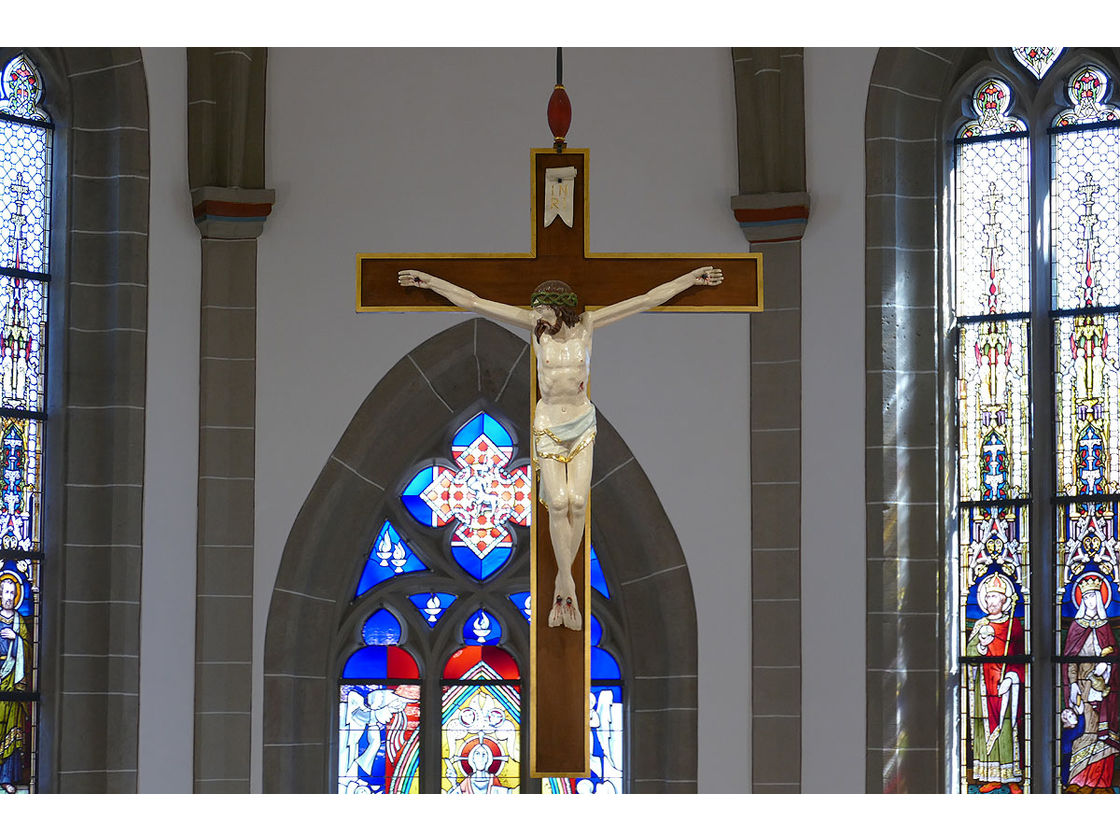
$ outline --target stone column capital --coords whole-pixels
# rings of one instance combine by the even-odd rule
[[[204,239],[255,239],[262,233],[265,222],[275,202],[275,189],[251,189],[231,187],[205,186],[191,190],[191,199],[194,219]]]
[[[730,207],[747,240],[754,243],[797,241],[802,238],[809,217],[810,197],[808,191],[743,194],[731,197]]]

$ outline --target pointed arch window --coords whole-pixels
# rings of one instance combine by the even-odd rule
[[[1120,123],[1109,99],[1113,78],[1100,66],[1061,58],[1058,48],[1015,48],[1014,57],[1044,84],[1033,86],[999,75],[984,76],[972,89],[971,114],[956,131],[953,164],[952,329],[956,345],[957,491],[955,604],[960,695],[960,781],[963,791],[985,793],[1120,791],[1117,702],[1120,698],[1120,614],[1116,524],[1120,509],[1120,185]],[[1047,85],[1048,73],[1063,72],[1065,103],[1031,122],[1032,101]]]
[[[43,487],[43,444],[46,421],[46,353],[48,288],[50,279],[51,180],[53,123],[41,104],[44,91],[40,71],[25,54],[19,54],[7,64],[0,79],[0,348],[0,446],[4,450],[0,497],[0,786],[7,792],[34,792],[38,786],[39,659],[41,572],[45,562],[41,535]]]
[[[525,679],[532,608],[528,590],[528,544],[533,480],[511,424],[484,410],[448,430],[446,456],[418,464],[402,478],[396,497],[387,502],[369,552],[359,565],[351,609],[341,629],[337,758],[339,793],[420,793],[478,794],[623,792],[624,682],[621,667],[597,614],[612,627],[620,626],[597,553],[592,546],[592,776],[588,779],[532,780],[522,753],[529,745],[522,726],[528,695]]]

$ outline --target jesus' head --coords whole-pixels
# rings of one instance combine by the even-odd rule
[[[534,335],[538,340],[545,331],[550,335],[556,335],[563,326],[573,327],[579,322],[580,316],[577,311],[578,297],[568,284],[557,280],[541,283],[534,291],[529,304],[538,318],[534,327]]]

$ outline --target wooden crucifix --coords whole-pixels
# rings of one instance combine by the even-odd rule
[[[762,307],[761,255],[756,253],[674,254],[589,253],[588,198],[588,149],[532,149],[532,250],[523,254],[357,254],[357,311],[459,311],[442,295],[429,289],[402,287],[397,274],[407,269],[447,279],[480,298],[528,310],[532,293],[543,281],[562,280],[571,286],[586,309],[594,311],[649,292],[652,287],[708,264],[722,270],[722,285],[696,285],[675,295],[669,304],[656,307],[656,311],[760,311]],[[534,618],[530,625],[530,775],[584,777],[590,774],[590,620],[585,620],[578,631],[547,625],[558,567],[549,530],[549,514],[538,493],[531,528],[531,594]],[[587,523],[571,572],[582,611],[588,616],[591,605],[589,563],[590,527]],[[538,358],[531,356],[531,414],[536,404]]]

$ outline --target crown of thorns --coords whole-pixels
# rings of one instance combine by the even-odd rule
[[[531,307],[536,307],[541,305],[552,306],[559,306],[576,307],[578,304],[578,297],[574,292],[546,291],[535,291],[531,297]]]

